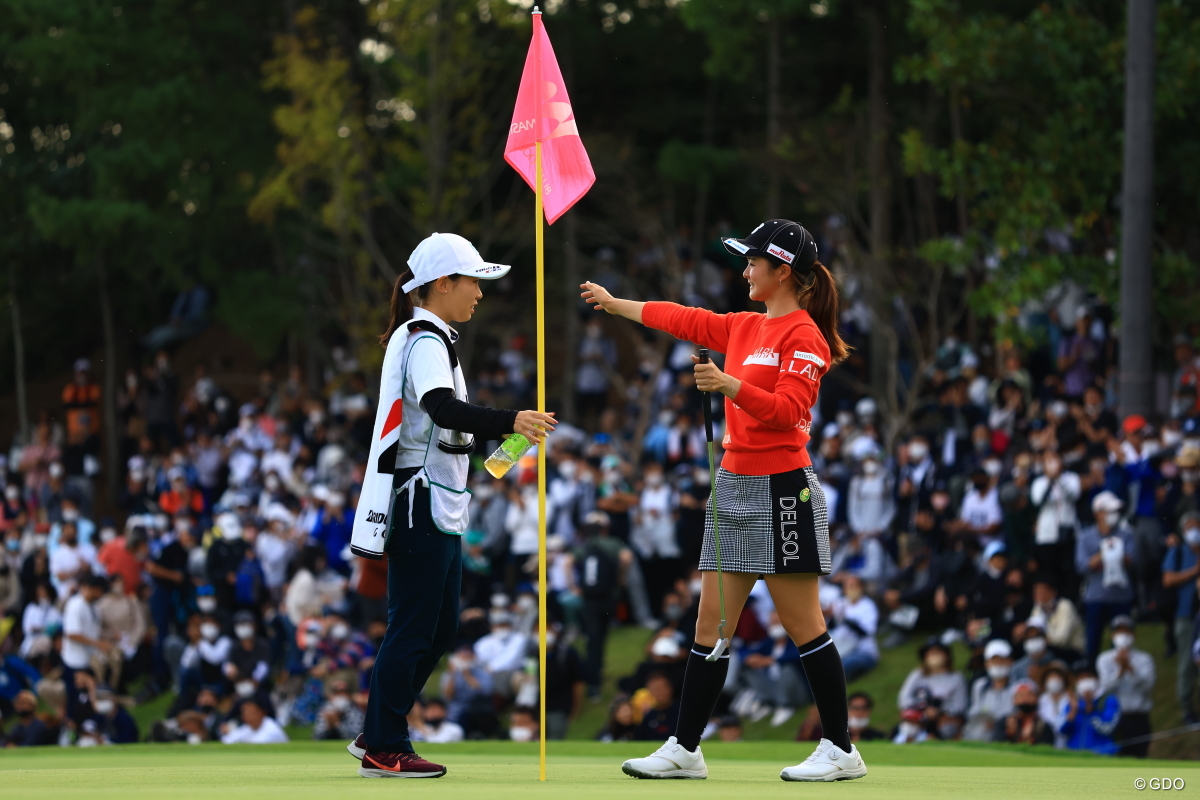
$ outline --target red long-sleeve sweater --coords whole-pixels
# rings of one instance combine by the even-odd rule
[[[811,408],[816,402],[821,379],[829,368],[830,354],[826,341],[808,313],[802,309],[774,319],[760,313],[717,314],[710,311],[663,302],[649,302],[644,307],[642,317],[644,324],[726,355],[725,372],[743,382],[735,400],[725,398],[726,426],[724,468],[741,475],[771,475],[811,465],[806,446],[811,434]]]

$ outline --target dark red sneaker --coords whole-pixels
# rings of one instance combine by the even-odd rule
[[[447,767],[429,762],[414,753],[384,753],[368,751],[363,757],[358,772],[360,776],[371,778],[438,778],[446,775]]]
[[[367,747],[364,734],[360,733],[353,742],[347,745],[348,752],[357,760],[361,760],[367,751]]]

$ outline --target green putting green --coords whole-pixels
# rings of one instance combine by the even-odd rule
[[[299,800],[356,797],[391,797],[397,792],[451,800],[528,800],[532,798],[682,797],[749,799],[836,792],[851,797],[903,800],[907,798],[1056,798],[1095,798],[1137,795],[1136,779],[1184,779],[1191,791],[1200,791],[1200,764],[1175,761],[1136,762],[1054,751],[1047,748],[1019,748],[950,744],[911,745],[868,744],[861,749],[871,771],[865,779],[828,786],[780,782],[778,770],[803,759],[811,750],[811,743],[711,743],[704,747],[711,777],[706,781],[638,781],[620,773],[623,759],[647,754],[652,747],[641,743],[551,742],[547,783],[538,782],[537,746],[500,742],[477,742],[421,748],[422,754],[449,766],[448,776],[434,780],[368,780],[357,777],[355,763],[339,742],[299,742],[279,746],[147,745],[85,749],[44,748],[0,751],[0,796],[23,800],[206,798],[224,800],[270,796]]]

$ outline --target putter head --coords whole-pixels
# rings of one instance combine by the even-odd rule
[[[705,660],[710,662],[714,662],[722,656],[728,647],[729,639],[721,638],[716,643],[711,653],[707,656]]]

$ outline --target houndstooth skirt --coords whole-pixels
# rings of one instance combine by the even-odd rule
[[[721,566],[724,571],[765,575],[803,573],[826,575],[832,571],[826,499],[815,471],[811,466],[776,475],[746,476],[719,469],[716,483],[718,525],[720,532]],[[706,517],[705,534],[699,567],[703,571],[716,571],[712,508],[710,504]]]

